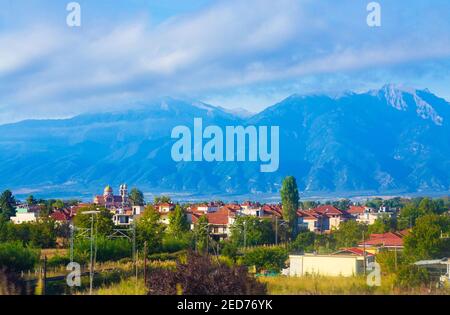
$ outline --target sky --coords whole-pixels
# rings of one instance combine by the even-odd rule
[[[151,0],[79,0],[81,11],[81,27],[69,27],[66,22],[68,0],[0,0],[0,124],[33,118],[64,118],[87,112],[110,111],[128,108],[165,96],[201,101],[231,109],[240,108],[252,112],[258,112],[292,94],[336,93],[348,90],[363,91],[378,88],[387,83],[419,88],[426,88],[450,101],[450,0],[381,0],[381,27],[367,26],[367,0]]]

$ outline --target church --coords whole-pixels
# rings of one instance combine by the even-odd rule
[[[114,195],[113,190],[111,186],[106,186],[104,190],[103,195],[98,195],[94,197],[94,204],[104,207],[108,209],[119,209],[119,208],[123,209],[129,207],[128,192],[128,188],[126,184],[122,184],[119,188],[119,195]]]

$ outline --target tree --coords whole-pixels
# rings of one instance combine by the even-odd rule
[[[312,201],[302,201],[301,203],[300,201],[301,208],[305,210],[312,209],[316,207],[320,204],[320,202]]]
[[[286,265],[286,261],[288,257],[287,251],[282,248],[277,248],[259,247],[245,253],[243,260],[244,264],[248,266],[254,266],[257,272],[266,271],[279,273]]]
[[[410,234],[406,236],[404,240],[405,254],[414,260],[431,259],[436,258],[436,259],[450,256],[450,239],[442,236],[450,232],[450,218],[446,216],[442,216],[433,214],[418,218],[416,224]]]
[[[155,196],[154,198],[154,202],[155,206],[156,204],[165,203],[171,203],[171,198],[167,196]]]
[[[83,214],[83,212],[88,211],[100,211],[100,213],[94,215],[94,228],[97,233],[97,235],[102,236],[109,236],[112,232],[114,228],[114,224],[112,220],[113,215],[110,211],[105,208],[100,208],[99,210],[94,206],[90,207],[85,207],[79,210],[77,214],[74,219],[74,223],[76,227],[82,228],[86,228],[91,229],[91,220],[92,214]]]
[[[257,217],[251,216],[240,216],[236,218],[234,223],[231,227],[231,238],[232,242],[239,246],[244,245],[244,238],[245,240],[245,245],[250,246],[266,244],[271,244],[274,240],[274,234],[271,222],[266,220],[261,219]]]
[[[366,205],[368,207],[375,209],[379,209],[383,204],[383,200],[384,199],[376,197],[378,198],[370,199],[372,200],[367,200]]]
[[[209,228],[209,224],[208,219],[206,215],[202,215],[197,221],[197,222],[194,227],[194,233],[196,245],[197,250],[202,252],[207,251],[208,251]]]
[[[177,294],[182,295],[262,295],[267,293],[266,285],[258,281],[253,277],[249,275],[245,267],[239,266],[228,266],[224,264],[217,263],[208,256],[203,256],[192,253],[189,253],[185,262],[177,261],[177,265],[174,270],[159,268],[161,269],[153,269],[150,273],[147,285],[149,295],[173,295]]]
[[[422,199],[420,203],[419,204],[418,209],[421,215],[435,214],[437,211],[436,205],[435,204],[433,200],[427,197],[427,198]]]
[[[40,251],[25,246],[19,242],[15,241],[16,242],[8,242],[0,243],[0,270],[4,270],[12,272],[18,272],[22,271],[31,270],[37,263],[39,261]]]
[[[390,217],[386,214],[384,214],[377,218],[373,224],[368,227],[368,233],[371,234],[382,234],[390,231],[395,230],[395,221]]]
[[[341,210],[347,210],[350,206],[352,204],[351,200],[347,199],[343,199],[336,201],[332,202],[332,205]]]
[[[9,218],[15,215],[16,210],[16,201],[10,190],[5,190],[0,196],[0,215],[4,216],[7,220],[11,219]]]
[[[187,219],[186,213],[185,213],[180,205],[176,205],[174,211],[169,214],[169,220],[168,231],[170,235],[177,237],[182,237],[185,233],[189,231],[189,223]]]
[[[160,214],[150,205],[145,208],[143,215],[137,220],[136,227],[137,239],[138,245],[142,248],[145,242],[147,242],[149,252],[157,252],[161,248],[162,244],[162,240],[165,227],[160,222]]]
[[[301,231],[297,236],[296,240],[291,244],[291,248],[296,251],[301,252],[310,252],[314,250],[314,246],[316,237],[315,233],[308,231]]]
[[[56,242],[57,232],[56,224],[54,220],[49,218],[44,218],[38,222],[30,224],[30,242],[33,247],[40,248],[52,248],[56,246]]]
[[[421,286],[428,285],[430,278],[428,272],[423,268],[413,265],[408,264],[400,266],[395,282],[395,286],[403,288],[413,288]]]
[[[367,228],[365,225],[352,220],[343,222],[339,225],[339,229],[333,233],[337,243],[338,248],[345,247],[352,247],[357,245],[361,241],[363,236],[363,232],[366,232]]]
[[[292,238],[295,234],[297,229],[297,213],[299,206],[299,193],[297,185],[296,180],[293,176],[290,176],[285,178],[282,185],[281,192],[282,207],[283,219],[288,223],[289,231]]]
[[[236,260],[238,256],[238,246],[234,243],[230,241],[224,241],[221,245],[221,254],[232,259],[234,263]]]
[[[57,200],[53,203],[52,204],[52,208],[55,209],[63,209],[65,206],[64,202],[61,200]]]
[[[35,199],[33,195],[29,195],[26,200],[26,201],[28,205],[28,206],[32,206],[37,204],[37,200]]]
[[[419,210],[417,206],[412,203],[408,203],[406,206],[401,209],[398,220],[398,228],[402,230],[404,229],[411,228],[415,225],[416,221],[422,214]]]
[[[130,201],[133,206],[144,206],[145,203],[144,198],[144,194],[140,190],[136,188],[132,188],[129,195],[129,199]]]
[[[333,235],[321,234],[316,234],[315,237],[314,245],[314,249],[319,253],[329,253],[336,250],[336,240],[334,236]]]

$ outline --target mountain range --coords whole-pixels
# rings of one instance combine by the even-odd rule
[[[291,175],[296,177],[301,191],[307,194],[339,194],[343,195],[436,192],[450,192],[450,103],[427,90],[403,88],[393,85],[386,85],[380,89],[361,93],[346,92],[334,97],[323,94],[293,95],[257,114],[251,115],[241,110],[234,112],[200,102],[193,102],[170,98],[154,101],[140,108],[114,112],[84,114],[69,119],[47,120],[29,120],[0,126],[0,189],[10,188],[19,193],[48,194],[65,191],[73,194],[100,193],[106,184],[117,186],[123,182],[146,191],[167,191],[179,193],[229,195],[278,193],[284,176]],[[171,158],[171,149],[175,140],[170,138],[172,129],[179,125],[193,126],[193,118],[202,118],[204,124],[223,126],[233,125],[280,126],[280,167],[275,173],[261,173],[258,162],[174,162]]]

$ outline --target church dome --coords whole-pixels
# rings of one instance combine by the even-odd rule
[[[104,192],[105,193],[112,193],[113,192],[113,188],[112,190],[111,185],[110,187],[109,185],[105,187]]]

